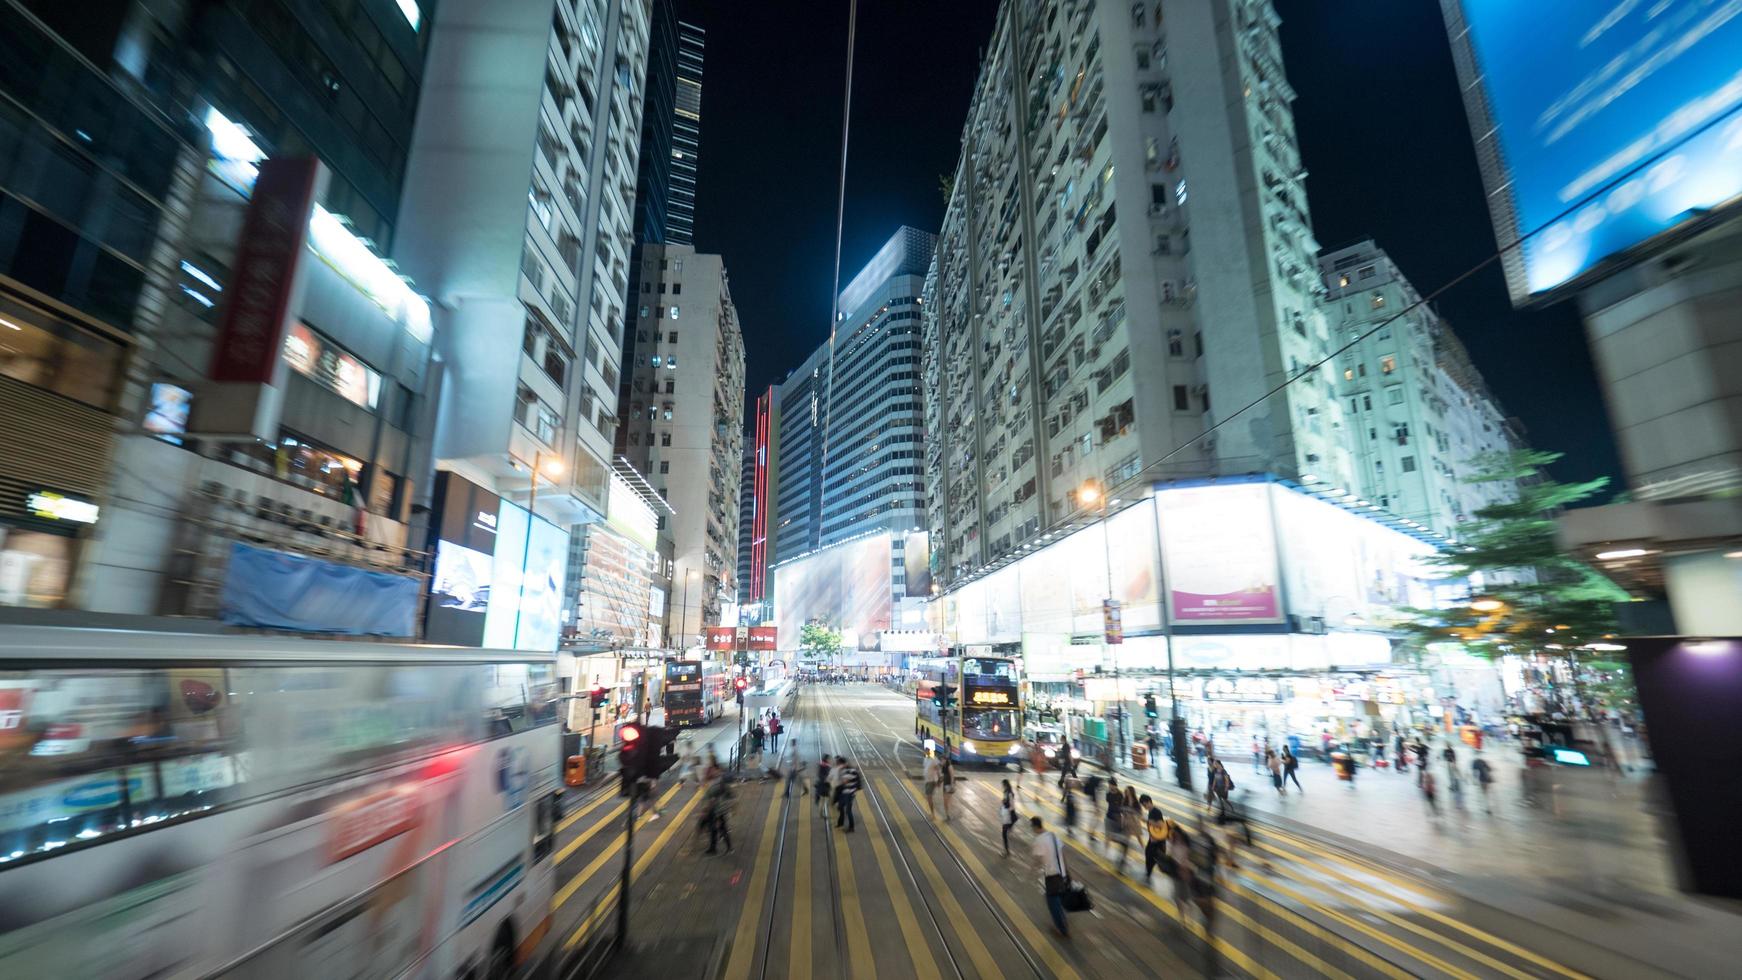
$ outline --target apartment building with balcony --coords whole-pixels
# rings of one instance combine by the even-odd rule
[[[671,599],[667,628],[670,642],[682,648],[698,644],[704,627],[720,623],[725,603],[736,603],[744,407],[744,344],[722,257],[679,245],[644,245],[637,249],[639,292],[632,297],[624,379],[619,398],[624,426],[618,441],[622,458],[644,475],[673,512],[661,518],[672,547]]]
[[[1319,263],[1327,292],[1324,306],[1337,346],[1353,345],[1335,358],[1337,396],[1344,401],[1344,416],[1354,463],[1354,482],[1346,488],[1399,517],[1452,538],[1477,509],[1516,493],[1499,483],[1470,483],[1481,456],[1521,446],[1518,432],[1486,386],[1451,327],[1430,308],[1384,250],[1370,240],[1324,254]]]
[[[436,302],[443,411],[436,435],[436,464],[521,503],[535,494],[539,513],[565,526],[597,521],[606,513],[616,424],[649,27],[649,0],[445,0],[436,10],[394,255]]]
[[[1091,483],[1109,492],[1163,478],[1268,472],[1300,479],[1344,480],[1351,470],[1330,369],[1306,370],[1330,350],[1300,163],[1276,32],[1279,21],[1268,0],[1165,0],[1159,3],[1101,4],[1071,0],[1006,0],[1000,10],[963,131],[963,144],[924,297],[926,417],[925,485],[934,570],[948,583],[1085,514],[1077,493]],[[1288,379],[1298,379],[1278,395],[1263,396]]]

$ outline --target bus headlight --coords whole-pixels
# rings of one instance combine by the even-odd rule
[[[976,750],[973,741],[964,740],[962,744],[962,752],[969,754],[974,754]]]
[[[1012,744],[1009,748],[1007,754],[1011,756],[1017,756],[1022,754],[1022,748],[1020,744]]]

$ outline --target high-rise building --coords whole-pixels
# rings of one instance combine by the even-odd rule
[[[738,506],[738,535],[736,580],[737,588],[736,601],[741,609],[750,603],[753,534],[756,497],[755,492],[757,472],[754,441],[748,441],[744,448],[741,461]]]
[[[16,483],[20,492],[0,494],[0,604],[75,605],[103,613],[212,615],[237,540],[271,540],[277,550],[402,572],[417,564],[406,539],[412,480],[428,460],[431,328],[426,304],[377,252],[392,236],[422,71],[425,29],[417,3],[233,4],[166,5],[121,2],[81,8],[34,2],[0,6],[0,31],[17,43],[11,79],[38,80],[6,91],[24,138],[0,180],[12,217],[1,277],[5,319],[17,335],[0,358],[0,401],[9,417],[36,421],[0,432],[0,485]],[[266,168],[295,176],[268,193],[277,225],[269,234],[251,230],[257,176]],[[283,303],[271,314],[245,320],[235,310],[263,294]],[[228,418],[219,388],[226,384],[258,410]],[[345,623],[304,625],[343,632]]]
[[[705,44],[704,29],[676,20],[675,0],[655,0],[652,11],[646,105],[639,165],[634,229],[637,243],[692,245],[699,141],[702,69]]]
[[[1335,359],[1337,395],[1344,401],[1344,421],[1354,459],[1354,483],[1347,489],[1400,517],[1455,539],[1459,524],[1506,492],[1498,483],[1472,484],[1468,479],[1479,471],[1479,457],[1519,446],[1516,430],[1485,385],[1450,326],[1427,307],[1388,255],[1370,240],[1322,255],[1319,263],[1327,291],[1324,307],[1336,345],[1354,344]]]
[[[678,647],[697,644],[704,626],[719,624],[725,603],[736,601],[740,474],[743,453],[744,345],[722,258],[684,246],[644,245],[638,249],[640,291],[633,299],[621,400],[623,430],[619,442],[624,459],[642,473],[673,510],[666,521],[673,557],[668,635]]]
[[[740,509],[741,528],[739,566],[740,610],[749,615],[751,624],[760,622],[767,616],[770,585],[768,574],[772,553],[770,536],[777,520],[778,455],[780,419],[778,405],[779,386],[771,386],[756,398],[745,464],[748,468],[744,476],[749,496]]]
[[[597,521],[607,512],[632,234],[631,220],[646,71],[649,5],[648,0],[555,0],[506,4],[479,0],[443,0],[437,10],[395,255],[438,302],[443,404],[436,449],[438,464],[521,501],[535,496],[540,512],[565,526]]]
[[[1303,181],[1276,32],[1279,21],[1268,0],[1170,0],[1126,5],[1027,0],[1003,3],[971,105],[926,298],[926,430],[938,436],[928,447],[925,482],[933,561],[945,584],[1018,548],[1087,509],[1077,494],[1086,485],[1118,489],[1157,478],[1257,472],[1346,483],[1351,469],[1339,435],[1341,412],[1329,369],[1303,373],[1329,350]],[[1206,437],[1206,428],[1244,408],[1240,418]],[[1283,381],[1299,377],[1279,394],[1263,397]]]
[[[697,25],[679,22],[674,112],[670,169],[670,192],[667,203],[666,242],[672,244],[691,244],[693,240],[698,178],[701,125],[703,68],[705,48],[705,30]]]

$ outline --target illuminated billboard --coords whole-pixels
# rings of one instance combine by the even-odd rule
[[[1515,302],[1580,281],[1607,259],[1635,257],[1693,219],[1736,205],[1742,186],[1742,5],[1701,0],[1655,0],[1651,3],[1580,0],[1441,0],[1488,191],[1497,237],[1502,247],[1541,229],[1505,259],[1509,288]]]
[[[1270,485],[1261,481],[1163,489],[1154,494],[1165,562],[1168,614],[1175,625],[1272,624],[1284,622],[1276,538],[1269,502]]]
[[[775,620],[779,637],[796,646],[804,623],[817,622],[865,637],[892,627],[893,565],[892,536],[886,531],[831,546],[774,568]]]
[[[560,639],[562,598],[569,540],[569,532],[449,472],[437,473],[431,548],[435,555],[425,633],[429,642],[504,649],[555,650]]]

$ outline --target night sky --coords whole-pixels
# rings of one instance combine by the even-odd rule
[[[724,255],[748,350],[748,404],[825,340],[829,315],[847,4],[842,0],[692,0],[679,6],[707,35],[696,245]],[[1424,0],[1278,0],[1287,75],[1297,91],[1296,120],[1317,238],[1326,250],[1374,237],[1424,295],[1490,255],[1496,248],[1438,5]],[[997,5],[993,0],[869,0],[860,6],[842,274],[844,284],[901,223],[936,231],[944,211],[938,177],[953,172],[981,51],[990,37]],[[1568,454],[1554,470],[1564,480],[1621,474],[1577,312],[1570,303],[1535,311],[1514,311],[1497,264],[1436,301],[1507,410],[1522,422],[1531,445]]]

